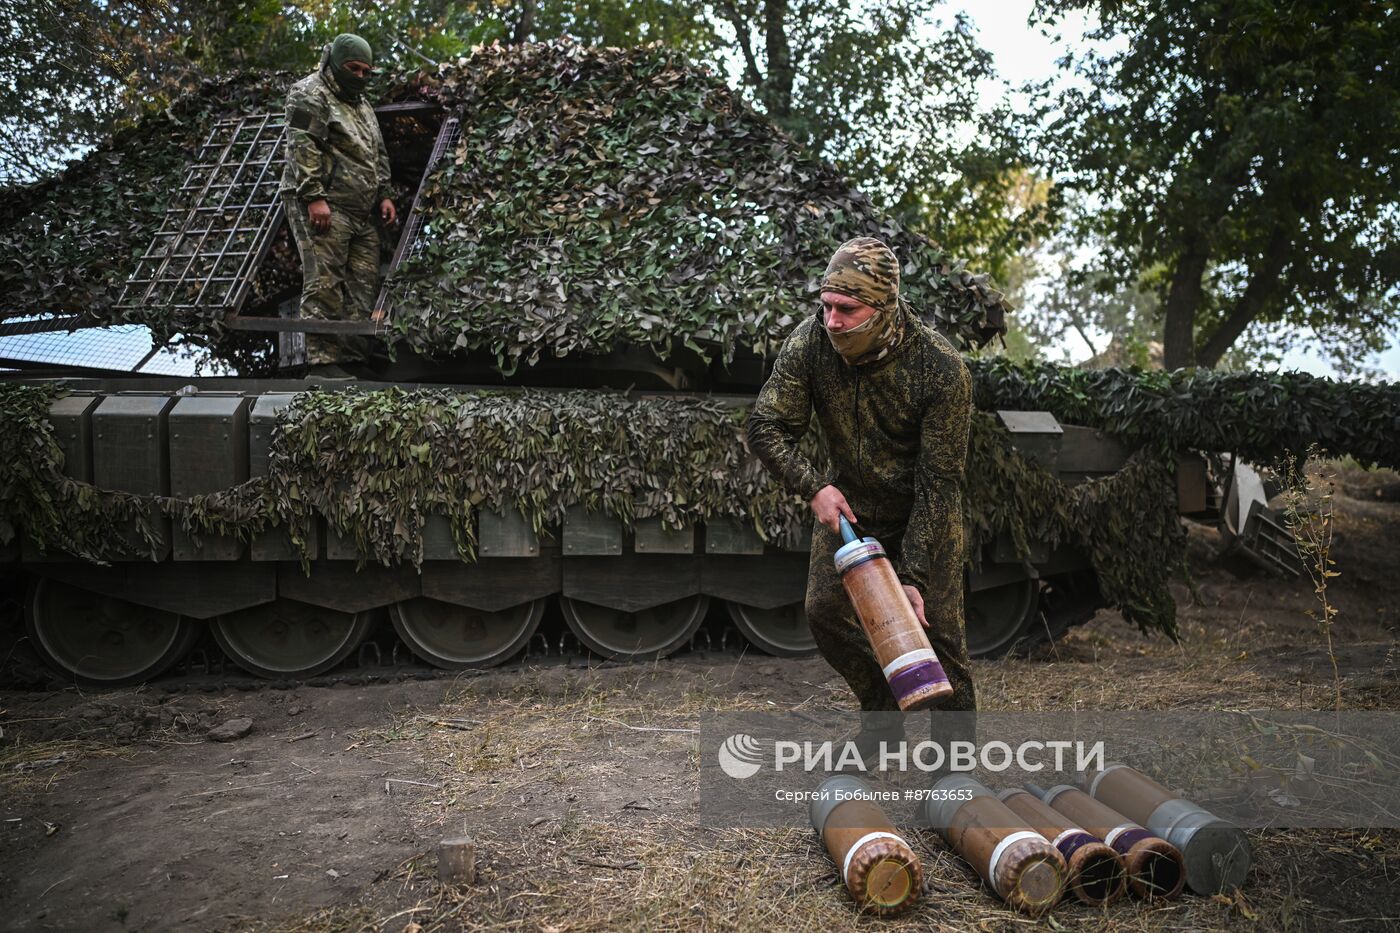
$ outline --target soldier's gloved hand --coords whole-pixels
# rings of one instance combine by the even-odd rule
[[[329,231],[331,227],[331,208],[325,199],[317,199],[309,203],[307,207],[309,223],[314,231],[318,233],[324,233]]]
[[[388,198],[384,198],[380,204],[380,214],[382,219],[386,225],[393,226],[396,222],[397,217],[396,208],[393,201]]]
[[[839,534],[839,516],[844,514],[849,522],[856,523],[856,517],[844,496],[835,486],[828,485],[821,488],[811,501],[810,505],[818,520],[835,532]]]

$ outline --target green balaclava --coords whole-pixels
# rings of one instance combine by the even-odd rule
[[[897,257],[885,243],[872,237],[858,237],[843,243],[831,258],[821,284],[820,291],[838,293],[855,299],[875,309],[875,314],[859,326],[839,334],[827,331],[829,340],[849,365],[863,365],[883,359],[898,345],[904,334],[904,318],[899,291],[900,270]]]
[[[326,47],[322,60],[322,67],[329,72],[339,96],[351,103],[357,103],[367,84],[367,78],[361,78],[346,70],[345,65],[352,61],[359,61],[373,65],[373,53],[368,43],[357,35],[344,33],[339,35]]]

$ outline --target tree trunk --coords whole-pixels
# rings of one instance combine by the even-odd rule
[[[1281,228],[1276,228],[1257,267],[1251,273],[1247,287],[1224,321],[1207,340],[1197,356],[1197,364],[1207,367],[1214,367],[1252,321],[1262,312],[1278,291],[1281,274],[1287,262],[1291,244],[1290,236]]]
[[[768,116],[781,120],[791,116],[792,104],[792,90],[795,78],[795,70],[792,63],[790,45],[786,31],[787,0],[765,0],[764,25],[767,74],[762,95]]]
[[[1181,256],[1172,275],[1164,310],[1163,347],[1164,367],[1168,370],[1195,366],[1194,327],[1195,316],[1202,303],[1202,278],[1208,258],[1203,248],[1192,248]]]
[[[512,40],[513,44],[520,44],[526,42],[533,29],[537,4],[537,0],[523,0],[521,15],[513,31]]]

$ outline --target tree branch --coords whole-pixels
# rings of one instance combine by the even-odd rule
[[[1219,327],[1213,332],[1197,354],[1198,365],[1214,367],[1247,327],[1261,312],[1277,291],[1281,274],[1289,256],[1291,240],[1282,226],[1277,226],[1272,234],[1258,267],[1253,271],[1246,289]]]
[[[1209,257],[1203,244],[1197,241],[1178,260],[1174,269],[1164,307],[1163,338],[1164,366],[1168,370],[1196,366],[1194,339],[1195,317],[1202,304],[1203,294],[1202,279]]]
[[[520,44],[526,41],[534,27],[537,0],[524,0],[521,15],[513,31],[512,44]]]
[[[764,79],[758,68],[750,39],[749,29],[739,12],[733,0],[726,0],[723,4],[724,11],[735,31],[745,62],[745,81],[757,91],[761,89],[764,83]]]

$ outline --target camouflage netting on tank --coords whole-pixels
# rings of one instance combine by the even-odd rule
[[[135,525],[146,542],[152,541],[151,502],[142,497],[98,488],[62,475],[63,456],[48,420],[48,407],[57,393],[52,385],[0,385],[0,546],[12,543],[21,533],[42,550],[58,550],[100,561],[119,558],[128,550],[123,545],[123,529]]]
[[[662,48],[602,49],[559,43],[484,47],[470,58],[444,67],[435,78],[442,100],[462,106],[462,137],[423,188],[420,206],[428,225],[420,250],[395,275],[400,291],[394,336],[427,353],[453,348],[489,350],[504,370],[549,354],[604,353],[630,345],[646,346],[663,356],[676,345],[728,360],[737,347],[772,353],[801,317],[811,312],[822,271],[837,245],[854,235],[878,236],[892,245],[902,260],[903,294],[919,312],[967,346],[983,345],[998,330],[1005,308],[1000,295],[920,236],[881,216],[865,196],[742,102],[720,79]]]
[[[916,308],[970,345],[981,345],[1002,327],[1003,296],[922,238],[879,215],[866,197],[736,98],[720,79],[661,48],[597,49],[564,42],[486,48],[435,73],[389,76],[384,99],[433,98],[463,109],[463,137],[427,185],[424,247],[397,276],[405,291],[389,338],[432,356],[479,348],[495,354],[504,369],[539,356],[605,352],[631,344],[665,352],[682,345],[727,358],[738,347],[771,350],[812,305],[818,279],[835,245],[849,236],[868,233],[890,240],[904,261],[904,292]],[[290,75],[240,77],[210,85],[124,130],[59,176],[5,193],[0,209],[0,310],[7,314],[77,312],[111,323],[123,317],[113,306],[214,117],[280,108]],[[178,318],[170,308],[146,307],[128,321],[206,341],[221,339],[219,320]]]
[[[53,178],[0,192],[0,313],[13,314],[81,313],[103,322],[148,324],[159,333],[172,333],[191,322],[173,321],[164,308],[149,308],[125,321],[114,307],[124,284],[152,238],[193,157],[217,118],[232,113],[280,108],[290,78],[286,75],[241,75],[208,84],[161,111],[144,116]]]
[[[1087,551],[1104,598],[1144,632],[1156,630],[1176,639],[1175,604],[1167,585],[1170,575],[1184,568],[1185,530],[1177,516],[1175,476],[1172,459],[1155,456],[1145,449],[1138,452],[1114,475],[1068,487],[1045,469],[1022,456],[991,414],[975,412],[971,424],[964,510],[970,563],[1003,532],[1009,535],[1017,553],[1026,558],[1033,543],[1078,545]]]
[[[1400,468],[1400,384],[1347,382],[1299,373],[1220,372],[1209,370],[1147,371],[1136,369],[1081,369],[1045,364],[1019,365],[1000,359],[971,362],[975,406],[984,410],[1046,410],[1062,422],[1098,428],[1116,436],[1131,447],[1146,447],[1164,455],[1176,450],[1231,451],[1252,462],[1271,465],[1290,453],[1302,457],[1312,447],[1336,457],[1350,456],[1363,463]]]
[[[520,509],[536,529],[559,525],[567,505],[580,504],[630,521],[658,515],[671,527],[729,515],[749,522],[769,540],[792,543],[810,519],[806,504],[779,489],[744,445],[745,408],[712,400],[589,392],[460,392],[445,390],[304,393],[284,412],[274,435],[269,474],[225,491],[187,500],[116,494],[61,476],[61,454],[45,416],[53,392],[45,387],[9,386],[0,389],[0,462],[7,472],[0,486],[0,541],[9,542],[20,528],[37,548],[63,550],[93,559],[116,558],[127,523],[137,523],[133,553],[149,545],[153,517],[170,516],[195,535],[232,534],[244,539],[278,525],[302,543],[319,515],[368,561],[421,564],[425,523],[432,514],[447,518],[463,560],[475,560],[474,515],[478,509]],[[965,514],[973,555],[1005,530],[1025,554],[1032,539],[1087,546],[1105,593],[1139,627],[1174,633],[1174,607],[1165,582],[1180,562],[1181,530],[1175,516],[1171,470],[1145,455],[1115,476],[1070,488],[1019,455],[989,415],[974,419]]]

